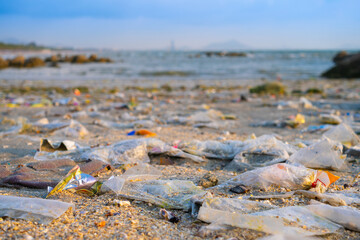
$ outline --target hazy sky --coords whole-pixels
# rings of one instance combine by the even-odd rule
[[[234,40],[254,48],[269,49],[293,48],[302,49],[353,48],[360,48],[360,0],[181,0],[97,0],[0,0],[0,40],[17,39],[25,42],[34,41],[41,44],[63,46],[112,48],[121,49],[159,49],[168,48],[172,39],[177,47],[202,48],[210,43]]]

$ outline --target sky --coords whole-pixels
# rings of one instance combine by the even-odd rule
[[[170,47],[171,40],[177,49],[202,49],[210,44],[231,41],[236,41],[254,49],[360,49],[360,0],[181,0],[97,0],[0,0],[0,41],[15,40],[26,42],[34,41],[39,44],[50,46],[69,46],[79,48],[103,48],[133,50],[165,49]]]

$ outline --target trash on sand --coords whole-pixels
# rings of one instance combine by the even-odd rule
[[[139,181],[134,179],[132,180],[126,181],[123,187],[119,196],[123,197],[147,202],[152,203],[159,206],[170,209],[182,209],[188,212],[192,207],[192,198],[197,197],[201,198],[207,194],[207,192],[196,186],[193,182],[189,181],[181,180],[151,180]]]
[[[342,121],[340,117],[335,115],[329,114],[320,114],[319,119],[320,122],[324,124],[331,124],[336,125],[341,123]]]
[[[22,219],[26,220],[33,221],[43,224],[48,224],[54,219],[58,218],[70,208],[74,208],[74,204],[64,202],[55,200],[42,199],[34,198],[20,197],[0,195],[0,216],[4,218],[4,216],[17,219]]]
[[[321,202],[329,204],[333,206],[345,206],[347,205],[345,201],[340,198],[336,196],[332,196],[331,194],[327,194],[327,195],[316,192],[301,190],[296,190],[294,193],[294,194],[301,195],[308,198],[317,200]]]
[[[354,146],[360,144],[360,139],[350,126],[344,123],[342,123],[337,126],[333,128],[332,128],[322,135],[332,140],[340,142],[346,146],[349,147]]]
[[[347,206],[335,207],[324,204],[312,204],[314,205],[309,205],[305,207],[313,213],[329,220],[330,221],[340,225],[346,228],[347,229],[355,231],[360,232],[360,212],[358,209],[351,207]]]
[[[326,138],[325,138],[318,142],[313,144],[307,147],[303,148],[291,155],[288,161],[291,163],[298,163],[310,168],[331,169],[335,170],[339,170],[344,168],[344,162],[347,156],[342,154],[343,146],[339,143]]]
[[[241,184],[248,187],[267,189],[270,187],[283,187],[291,189],[308,189],[312,188],[319,192],[324,192],[330,184],[339,178],[325,171],[318,170],[318,171],[307,168],[302,166],[292,165],[284,163],[280,163],[269,166],[259,168],[242,173],[220,185],[213,187],[216,188],[232,188]]]
[[[101,192],[105,192],[112,191],[117,194],[120,194],[123,187],[126,181],[144,180],[155,179],[161,176],[161,171],[157,170],[157,169],[150,165],[145,163],[141,163],[129,169],[123,174],[119,176],[112,176],[102,184],[101,188]]]
[[[304,115],[298,113],[296,116],[291,116],[287,118],[289,119],[285,121],[287,126],[289,126],[293,128],[295,128],[299,126],[300,125],[305,123],[305,119]]]
[[[159,214],[160,216],[164,218],[168,221],[174,223],[176,223],[180,221],[180,218],[176,217],[174,213],[165,209],[160,209]]]
[[[230,160],[234,158],[237,153],[237,152],[232,145],[216,141],[208,140],[210,141],[204,141],[192,140],[190,141],[183,141],[178,144],[177,147],[185,152],[198,156],[203,157],[215,159]]]
[[[100,160],[109,163],[113,165],[118,165],[132,163],[146,163],[150,162],[149,155],[155,155],[162,154],[170,156],[183,158],[192,160],[196,162],[204,162],[204,159],[190,154],[185,153],[179,149],[172,147],[169,145],[158,139],[150,138],[142,138],[136,139],[124,140],[105,147],[100,147],[94,148],[84,152],[81,157],[83,159]]]
[[[334,126],[327,124],[323,125],[315,126],[317,125],[311,125],[306,128],[301,130],[302,133],[306,133],[307,132],[311,133],[320,132],[324,132],[332,128]]]
[[[77,145],[74,141],[66,140],[60,142],[56,142],[54,143],[51,141],[47,139],[41,139],[40,147],[40,151],[52,152],[59,151],[66,151],[73,150],[79,147]]]
[[[243,146],[239,146],[235,149],[239,152],[234,158],[234,160],[228,164],[225,168],[227,170],[232,170],[237,169],[240,165],[244,167],[248,167],[248,170],[254,167],[258,167],[270,165],[281,162],[283,162],[288,159],[290,155],[296,152],[296,148],[291,145],[282,142],[272,135],[264,135],[258,138],[247,140],[243,143]]]
[[[144,129],[139,129],[141,130],[136,130],[132,131],[127,134],[129,136],[134,135],[138,135],[148,137],[153,137],[157,135],[157,134],[148,130]]]
[[[49,187],[49,193],[48,191],[47,198],[55,194],[64,190],[68,190],[81,193],[84,193],[88,195],[94,195],[100,190],[101,184],[95,184],[97,183],[97,179],[90,175],[82,173],[79,166],[77,165],[72,169],[68,172],[68,173],[53,189]]]

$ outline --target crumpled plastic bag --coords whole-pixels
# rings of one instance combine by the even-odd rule
[[[41,139],[40,147],[40,151],[52,152],[59,151],[65,151],[74,150],[80,147],[77,145],[74,141],[66,140],[59,142],[52,142],[51,140],[47,139]]]
[[[325,191],[329,185],[339,178],[325,171],[317,171],[302,166],[292,165],[284,163],[281,163],[259,168],[240,174],[224,183],[213,188],[231,188],[241,184],[249,187],[263,189],[267,189],[271,187],[285,187],[293,190],[298,189],[306,189],[315,188],[314,190],[321,193]]]
[[[287,160],[291,154],[296,153],[296,148],[293,146],[282,142],[272,135],[264,135],[255,139],[246,140],[242,146],[237,148],[238,153],[235,157],[233,161],[237,163],[243,163],[248,164],[253,167],[257,167],[269,165]],[[231,163],[225,168],[231,169],[233,164]],[[256,156],[255,158],[245,157],[248,155]]]
[[[268,204],[260,202],[241,199],[235,198],[226,198],[216,197],[214,198],[206,198],[203,203],[202,207],[215,209],[229,212],[246,213],[246,214],[261,211],[277,208],[277,206],[275,206]]]
[[[120,194],[125,182],[130,180],[134,181],[134,179],[140,180],[144,180],[153,179],[158,177],[161,176],[161,172],[152,166],[148,164],[144,163],[141,163],[129,169],[123,174],[119,176],[112,176],[102,184],[101,191],[102,192],[106,192],[111,191],[117,194]]]
[[[178,144],[177,147],[185,152],[198,156],[203,157],[217,159],[230,160],[234,158],[237,153],[237,151],[232,145],[216,141],[208,140],[210,141],[204,141],[192,140],[190,141],[183,141]]]
[[[126,181],[123,187],[119,196],[123,197],[147,202],[155,204],[164,208],[173,209],[182,209],[188,212],[192,207],[192,199],[196,197],[200,198],[206,195],[208,193],[190,181],[182,180],[151,180],[139,181],[136,179],[132,180]]]
[[[352,207],[346,206],[334,207],[329,205],[323,204],[312,204],[314,205],[310,205],[306,206],[307,209],[311,211],[311,212],[329,220],[330,221],[340,225],[346,228],[347,229],[355,231],[360,232],[360,211],[357,209]]]
[[[136,139],[124,140],[113,144],[109,146],[103,147],[94,148],[90,150],[83,153],[81,157],[83,159],[99,160],[115,165],[134,163],[146,163],[150,162],[149,154],[165,154],[169,156],[185,158],[186,159],[190,159],[196,162],[204,162],[204,160],[196,156],[191,155],[185,153],[179,149],[172,147],[169,145],[158,139],[152,138],[142,138],[140,139]]]
[[[301,227],[305,226],[306,231],[313,232],[314,235],[319,235],[333,233],[342,228],[341,226],[330,221],[318,215],[307,209],[307,207],[299,206],[289,206],[291,207],[286,207],[269,210],[253,213],[250,215],[259,216],[266,216],[279,217],[283,219],[287,222],[292,222]]]
[[[329,169],[338,170],[343,169],[346,156],[342,154],[343,146],[339,143],[326,138],[324,138],[319,142],[315,143],[310,146],[301,149],[292,155],[288,160],[291,163],[296,163],[301,164],[307,167],[312,168]]]
[[[333,128],[332,128],[322,135],[332,140],[340,142],[345,145],[351,147],[349,146],[354,146],[360,144],[360,139],[350,126],[345,123],[342,123],[337,126]]]
[[[0,217],[6,216],[12,218],[19,219],[23,219],[37,222],[43,224],[48,224],[54,219],[59,217],[70,208],[70,207],[74,209],[74,204],[55,200],[51,200],[35,198],[20,197],[0,195]]]

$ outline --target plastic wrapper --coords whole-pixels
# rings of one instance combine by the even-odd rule
[[[157,135],[157,134],[148,130],[144,129],[139,129],[141,130],[135,130],[128,133],[127,134],[128,136],[137,135],[148,137],[153,137]]]
[[[235,198],[208,198],[203,201],[202,207],[215,209],[223,211],[232,212],[242,213],[246,214],[261,211],[277,208],[278,207],[268,204],[259,202]]]
[[[274,137],[276,136],[268,135],[264,135],[258,138],[249,140],[244,142],[243,146],[236,148],[239,153],[235,157],[232,163],[230,163],[225,169],[231,170],[234,164],[237,165],[241,164],[241,163],[250,165],[250,167],[257,167],[271,165],[277,163],[282,162],[289,158],[289,155],[297,151],[292,145],[286,144],[279,140]]]
[[[341,123],[342,121],[340,117],[335,115],[329,114],[322,114],[319,116],[319,120],[321,123],[328,124],[332,124],[336,125]]]
[[[355,231],[360,232],[360,212],[358,209],[347,206],[335,207],[324,204],[313,204],[315,205],[310,205],[306,206],[307,209],[313,213],[329,220],[330,221],[340,225],[346,228],[347,229]]]
[[[360,139],[352,129],[351,127],[344,123],[341,124],[329,130],[322,135],[332,140],[340,142],[348,147],[353,146],[360,144]]]
[[[325,138],[319,142],[315,143],[308,147],[301,149],[292,155],[288,160],[289,162],[294,163],[298,163],[310,168],[317,168],[339,170],[344,167],[344,163],[346,156],[342,156],[343,146],[339,143]]]
[[[84,193],[88,195],[92,195],[96,194],[99,190],[101,186],[101,184],[95,184],[97,183],[97,179],[90,175],[82,173],[79,166],[78,165],[71,169],[65,177],[52,189],[50,187],[50,190],[46,197],[49,197],[55,194],[64,190],[71,190],[71,191]]]
[[[279,217],[283,219],[285,223],[294,225],[301,228],[306,229],[309,233],[313,233],[313,235],[319,235],[333,233],[342,228],[341,226],[321,217],[309,210],[305,207],[295,206],[291,206],[289,207],[280,208],[269,210],[253,213],[250,215],[259,216]]]
[[[254,188],[265,189],[272,187],[283,187],[288,188],[293,190],[298,189],[306,189],[315,188],[316,191],[320,192],[324,192],[329,185],[338,179],[337,177],[325,171],[318,171],[306,168],[302,166],[292,165],[284,163],[281,163],[259,168],[249,171],[243,173],[229,180],[222,184],[213,188],[231,188],[241,184],[247,186]]]
[[[192,198],[196,197],[200,197],[206,195],[206,191],[204,191],[200,188],[190,181],[180,180],[152,180],[140,181],[136,178],[126,182],[121,191],[120,197],[123,197],[147,202],[155,204],[164,208],[175,209],[182,209],[188,212],[192,207]]]
[[[177,147],[185,152],[186,152],[197,156],[209,158],[218,159],[230,160],[234,158],[237,153],[237,152],[232,145],[215,141],[203,141],[194,140],[190,141],[186,141],[180,142]]]
[[[53,143],[53,142],[47,139],[41,139],[40,147],[40,151],[52,152],[59,151],[66,151],[73,150],[78,148],[78,146],[75,142],[67,140],[62,141]]]
[[[147,143],[142,139],[132,139],[130,140],[126,140],[115,143],[109,146],[103,147],[99,147],[91,149],[88,151],[84,152],[81,156],[82,159],[100,160],[109,163],[113,165],[117,165],[133,163],[146,163],[150,161],[147,151]]]
[[[303,133],[310,132],[308,133],[323,132],[328,131],[330,129],[334,127],[331,125],[326,124],[324,125],[315,126],[317,125],[311,125],[306,128],[301,130],[302,134]]]
[[[157,178],[161,175],[161,171],[158,170],[150,165],[145,163],[141,164],[139,164],[129,169],[123,174],[119,176],[111,176],[107,181],[103,182],[101,189],[101,192],[105,192],[112,191],[117,194],[120,194],[123,187],[125,183],[125,181],[144,180],[152,179]]]
[[[26,220],[33,221],[43,224],[48,224],[54,219],[58,218],[70,208],[74,208],[74,204],[59,201],[55,200],[51,200],[34,198],[20,197],[0,195],[0,216],[3,217],[5,216],[16,219],[22,219]]]
[[[56,136],[61,136],[77,138],[82,138],[89,134],[89,132],[82,124],[77,121],[73,120],[71,120],[68,126],[64,128],[57,130],[53,133]]]
[[[141,139],[134,139],[121,141],[110,146],[94,148],[90,150],[83,153],[81,157],[82,159],[86,159],[99,160],[109,163],[113,165],[117,165],[133,163],[146,163],[150,162],[149,154],[164,154],[169,156],[178,157],[182,158],[189,159],[196,162],[205,162],[202,158],[186,153],[180,150],[169,145],[158,139],[152,138],[143,138]]]

